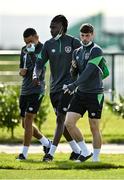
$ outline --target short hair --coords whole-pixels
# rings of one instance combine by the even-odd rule
[[[64,33],[66,33],[68,25],[68,21],[64,15],[59,15],[55,16],[52,20],[51,23],[60,23],[61,22],[63,27]]]
[[[87,23],[83,24],[82,24],[80,28],[80,32],[83,33],[93,33],[94,32],[94,28],[91,24]]]
[[[30,36],[36,35],[37,33],[35,29],[31,28],[28,28],[24,31],[23,36],[25,38],[26,38]]]

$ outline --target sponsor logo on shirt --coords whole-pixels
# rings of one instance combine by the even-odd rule
[[[95,113],[91,113],[92,116],[94,117],[96,114]]]
[[[76,56],[76,60],[80,59],[79,58],[79,56]]]
[[[68,53],[70,53],[72,48],[70,46],[66,46],[65,48],[65,52]]]
[[[54,52],[57,50],[53,49],[51,51],[52,53],[56,53]]]

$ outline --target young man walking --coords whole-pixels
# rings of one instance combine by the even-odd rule
[[[50,99],[56,114],[56,127],[54,136],[52,144],[48,153],[44,156],[43,161],[52,161],[57,147],[59,142],[62,135],[63,134],[70,145],[73,151],[70,157],[71,160],[77,159],[77,158],[80,154],[81,149],[77,143],[72,139],[67,130],[64,126],[65,117],[68,107],[68,105],[72,96],[68,94],[64,94],[64,92],[62,89],[63,85],[68,83],[72,83],[73,81],[70,74],[70,70],[72,58],[72,54],[75,49],[81,46],[80,41],[77,39],[71,36],[66,34],[68,25],[68,22],[65,16],[61,15],[56,15],[52,20],[50,24],[50,29],[52,37],[52,38],[45,43],[43,49],[42,53],[42,57],[37,62],[34,73],[34,81],[37,85],[38,81],[38,77],[42,67],[43,67],[45,63],[49,60],[50,66],[51,75],[50,88]]]
[[[41,52],[43,44],[39,42],[39,37],[35,29],[31,28],[27,28],[24,32],[23,35],[24,41],[26,45],[22,49],[20,57],[20,70],[19,74],[21,75],[23,79],[21,88],[20,99],[20,114],[22,118],[22,125],[24,129],[24,131],[23,148],[21,154],[16,158],[19,160],[23,160],[27,159],[28,151],[31,142],[32,136],[33,136],[39,140],[44,147],[46,149],[50,147],[50,142],[46,137],[42,135],[38,129],[34,124],[33,121],[40,106],[44,94],[45,86],[44,78],[45,74],[45,67],[42,68],[42,72],[40,76],[39,77],[39,83],[37,87],[33,85],[32,78],[33,71],[35,64],[36,60]]]
[[[81,152],[81,154],[78,158],[78,161],[82,162],[88,159],[93,155],[92,159],[94,162],[99,161],[99,156],[102,143],[102,140],[99,125],[100,127],[100,122],[103,105],[104,98],[103,89],[103,82],[102,80],[109,75],[109,73],[104,59],[102,50],[98,45],[93,42],[94,34],[94,27],[90,24],[83,24],[80,29],[80,36],[82,44],[82,46],[74,51],[73,56],[73,61],[71,69],[72,76],[77,76],[78,74],[78,77],[76,81],[68,85],[64,85],[64,92],[70,94],[74,93],[74,95],[69,106],[69,108],[66,116],[65,125],[73,139],[77,141],[82,141],[83,137],[79,129],[76,125],[76,124],[81,117],[83,117],[84,113],[88,110],[88,115],[90,127],[92,133],[93,139],[93,154],[89,152],[90,153],[84,156]]]

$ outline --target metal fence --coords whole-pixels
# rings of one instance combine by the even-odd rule
[[[104,55],[106,60],[109,67],[110,72],[110,76],[105,80],[104,81],[104,85],[106,94],[108,93],[109,97],[110,95],[111,100],[113,100],[115,96],[115,94],[119,94],[124,95],[124,82],[123,84],[124,80],[124,53],[118,52],[120,53],[105,53]]]
[[[124,95],[124,57],[124,53],[104,53],[104,55],[110,70],[110,76],[106,79],[104,81],[105,93],[106,97],[107,97],[112,100],[114,99],[115,93],[118,94]],[[0,82],[3,83],[15,84],[16,83],[21,83],[21,79],[18,74],[19,59],[20,51],[0,51]]]

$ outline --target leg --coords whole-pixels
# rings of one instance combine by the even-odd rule
[[[22,118],[22,125],[24,128],[24,138],[23,142],[24,146],[23,147],[21,155],[20,153],[19,156],[17,158],[17,160],[25,160],[27,157],[29,146],[31,142],[33,132],[32,125],[34,117],[34,114],[30,113],[26,113],[25,118]]]
[[[51,146],[50,151],[49,150],[48,155],[44,156],[43,161],[48,161],[53,159],[53,156],[56,150],[58,144],[63,133],[64,133],[64,135],[66,139],[73,148],[72,148],[75,153],[74,149],[76,149],[75,146],[76,145],[78,146],[76,142],[74,141],[73,143],[73,140],[71,136],[69,134],[66,128],[64,127],[65,115],[66,112],[62,109],[67,109],[70,98],[69,94],[68,96],[64,94],[62,93],[64,92],[58,93],[54,93],[56,94],[52,93],[50,95],[51,101],[54,108],[54,110],[57,116],[56,123],[56,128],[54,136],[53,143]],[[80,152],[80,150],[76,151],[76,153]]]
[[[24,146],[29,146],[30,145],[33,133],[32,122],[33,124],[34,114],[30,113],[26,113],[24,123],[24,130],[25,128],[24,133]]]
[[[58,104],[61,104],[61,94],[60,92],[58,93],[51,93],[50,96],[51,102],[55,112],[56,116],[57,116],[56,121],[56,127],[54,136],[53,141],[53,142],[48,153],[48,156],[50,155],[50,159],[49,157],[47,157],[47,155],[44,156],[43,161],[48,161],[53,159],[53,156],[56,150],[58,144],[63,133],[64,128],[65,114],[60,111],[59,113],[58,108],[60,105]]]
[[[43,161],[47,161],[46,162],[54,160],[53,159],[53,157],[56,150],[58,144],[60,140],[63,133],[64,127],[64,125],[65,115],[61,113],[58,113],[56,123],[56,125],[57,123],[56,128],[53,141],[52,146],[51,144],[50,149],[48,153],[49,154],[47,154],[43,157]]]
[[[66,127],[64,125],[64,130],[63,134],[64,136],[68,143],[69,142],[73,140]]]
[[[31,94],[33,95],[25,96],[21,96],[20,99],[20,105],[22,120],[22,126],[24,129],[24,121],[25,113],[26,111],[30,113],[30,112],[30,111],[29,107],[33,107],[33,112],[31,112],[31,113],[35,114],[34,115],[33,119],[34,119],[36,115],[35,115],[39,109],[41,103],[43,98],[44,97],[39,94]],[[32,131],[34,137],[39,140],[42,145],[47,148],[49,148],[50,144],[50,141],[44,136],[42,134],[33,122],[32,123],[32,127],[33,131],[32,129],[33,133]]]
[[[56,124],[56,128],[53,141],[53,145],[57,146],[63,133],[64,127],[65,115],[61,113],[58,113],[56,121],[57,126]]]
[[[88,149],[83,137],[82,133],[81,133],[79,128],[76,125],[77,121],[82,117],[86,110],[84,106],[82,106],[82,102],[80,97],[77,97],[79,96],[75,94],[72,99],[70,107],[66,116],[66,119],[65,124],[68,118],[69,122],[68,123],[68,131],[72,137],[76,142],[76,143],[80,149],[81,150],[81,154],[86,157],[87,156],[92,153],[88,150]],[[76,145],[75,146],[76,148]]]
[[[81,152],[81,148],[79,143],[78,145],[78,142],[77,142],[72,138],[67,129],[65,125],[64,127],[64,131],[63,134],[65,138],[69,144],[72,150],[72,152],[69,158],[69,160],[77,160],[77,159],[79,156]]]
[[[81,115],[77,113],[71,112],[67,112],[65,123],[65,125],[72,138],[76,140],[78,143],[78,141],[82,141],[83,139],[83,137],[79,129],[76,125],[77,121],[80,119]]]
[[[41,99],[39,99],[40,95],[40,94],[31,94],[33,95],[25,96],[20,96],[20,107],[21,111],[20,115],[22,116],[22,127],[23,127],[25,131],[24,132],[24,144],[23,149],[21,154],[19,154],[18,158],[19,160],[27,158],[28,151],[32,136],[36,137],[41,143],[42,144],[44,148],[43,149],[46,154],[46,150],[50,148],[50,142],[47,138],[42,135],[38,129],[33,123],[34,118],[39,108],[41,101]],[[29,109],[32,107],[33,111]]]
[[[57,121],[56,125],[57,124],[54,136],[53,142],[49,152],[49,154],[53,156],[58,145],[58,143],[59,143],[63,133],[63,129],[64,130],[64,134],[66,137],[66,138],[70,145],[73,151],[70,157],[71,160],[75,159],[80,154],[81,150],[77,143],[75,142],[77,141],[74,141],[68,132],[65,126],[64,127],[65,115],[61,113],[58,113],[57,118],[56,122]]]
[[[38,139],[42,138],[43,136],[38,129],[35,124],[32,124],[33,130],[33,136]],[[24,119],[26,118],[22,117],[22,126],[24,129]]]
[[[32,124],[33,132],[33,136],[37,139],[38,139],[41,144],[43,145],[43,149],[44,153],[47,153],[49,151],[51,143],[50,140],[49,140],[43,135],[41,133],[38,129],[35,124]],[[24,129],[24,117],[22,117],[22,126]]]
[[[83,139],[83,137],[78,127],[76,127],[76,124],[79,119],[80,119],[81,115],[78,113],[72,112],[68,112],[66,118],[65,122],[65,126],[66,126],[73,139],[75,139],[78,143],[78,144],[81,148],[82,152],[81,150],[81,154],[78,158],[78,161],[81,162],[85,161],[91,157],[92,155],[92,154],[88,149]]]
[[[102,139],[99,126],[100,122],[100,120],[98,119],[93,119],[89,118],[89,122],[91,131],[92,132],[93,140],[93,147],[94,151],[93,156],[93,161],[99,161],[99,156],[98,158],[99,155],[102,143]]]

